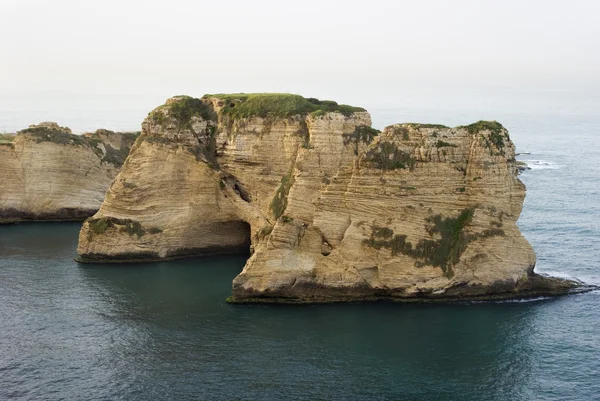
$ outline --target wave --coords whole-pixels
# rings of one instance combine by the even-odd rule
[[[519,160],[526,163],[529,169],[533,170],[552,169],[559,169],[563,167],[563,165],[554,164],[554,163],[543,160]]]
[[[580,280],[576,278],[572,275],[568,273],[561,271],[557,271],[543,268],[538,266],[535,270],[539,274],[546,276],[554,277],[571,280],[580,281]]]
[[[539,296],[541,297],[525,298],[521,298],[502,300],[494,301],[494,303],[526,303],[542,301],[553,299],[553,297],[547,296]]]
[[[532,297],[516,298],[492,300],[475,300],[464,302],[464,304],[491,304],[512,303],[527,303],[544,301],[549,300],[555,298],[551,296],[540,296],[538,297]]]

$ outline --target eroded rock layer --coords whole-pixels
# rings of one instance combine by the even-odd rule
[[[137,135],[118,133],[106,130],[99,130],[92,134],[74,135],[68,128],[59,126],[55,123],[42,123],[23,130],[11,137],[6,136],[0,143],[0,174],[2,181],[0,188],[0,223],[8,223],[26,220],[61,220],[83,220],[92,215],[99,209],[107,189],[118,173]]]
[[[516,226],[525,195],[525,187],[518,179],[513,146],[507,131],[497,122],[482,122],[454,129],[438,125],[400,124],[387,127],[382,133],[371,127],[370,115],[363,109],[292,95],[208,95],[203,98],[175,97],[150,113],[124,167],[109,190],[100,211],[83,225],[78,250],[81,261],[134,261],[248,250],[252,253],[241,274],[233,282],[232,301],[317,302],[390,298],[405,299],[507,296],[567,292],[572,282],[541,277],[533,273],[535,254]]]

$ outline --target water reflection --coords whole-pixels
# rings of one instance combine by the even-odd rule
[[[0,398],[75,398],[145,400],[150,399],[409,399],[486,400],[519,399],[531,385],[533,335],[539,310],[552,302],[527,304],[411,305],[385,303],[369,304],[296,306],[230,306],[223,301],[230,293],[232,279],[240,272],[246,257],[240,256],[198,259],[143,265],[78,265],[73,260],[78,225],[56,226],[53,242],[43,240],[46,227],[26,225],[2,229],[3,246],[29,250],[20,256],[0,258],[2,343],[11,345],[1,350],[0,368],[7,372]]]
[[[129,376],[135,388],[150,383],[156,397],[175,397],[183,395],[174,391],[190,387],[209,395],[219,394],[225,398],[234,394],[244,394],[249,398],[267,398],[293,394],[297,399],[316,398],[323,394],[339,394],[341,399],[376,399],[379,394],[393,394],[419,398],[443,395],[447,399],[519,399],[530,378],[530,342],[526,340],[532,329],[532,311],[539,305],[507,304],[438,305],[365,304],[298,306],[235,306],[224,304],[224,298],[229,294],[231,279],[240,271],[244,257],[172,262],[146,266],[81,268],[87,283],[97,292],[107,308],[105,314],[122,325],[138,328],[116,354],[127,361],[117,377]],[[458,388],[461,397],[455,398]],[[145,335],[136,339],[140,331]]]

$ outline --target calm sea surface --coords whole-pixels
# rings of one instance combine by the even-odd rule
[[[0,399],[28,400],[318,400],[600,400],[600,292],[550,299],[493,303],[427,305],[385,303],[307,306],[234,306],[225,303],[233,279],[241,270],[246,259],[242,255],[130,266],[80,265],[74,262],[79,224],[72,223],[0,225]],[[529,189],[519,225],[538,253],[537,271],[576,278],[600,285],[600,117],[591,113],[561,113],[554,110],[498,113],[484,107],[468,112],[440,108],[433,110],[400,107],[394,110],[377,109],[372,113],[377,127],[400,121],[440,122],[452,125],[488,118],[500,120],[510,131],[519,151],[532,153],[518,157],[533,166],[520,177]]]

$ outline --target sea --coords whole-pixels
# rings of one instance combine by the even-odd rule
[[[465,302],[441,304],[364,303],[292,306],[272,305],[232,305],[225,302],[233,278],[241,271],[247,256],[235,255],[136,265],[85,265],[74,262],[80,223],[32,223],[0,226],[0,400],[446,400],[478,401],[523,400],[600,400],[600,291],[567,296],[496,302]],[[519,177],[527,185],[527,196],[518,225],[537,253],[536,272],[600,284],[600,99],[561,93],[493,96],[484,91],[476,95],[418,98],[399,94],[397,102],[369,107],[376,128],[398,122],[429,122],[454,126],[484,119],[498,120],[508,129],[522,160],[531,168]],[[14,131],[35,122],[49,120],[71,126],[77,133],[102,127],[118,130],[139,130],[139,124],[150,109],[116,101],[110,106],[96,107],[92,96],[88,102],[35,102],[4,100],[0,114],[0,132]]]

